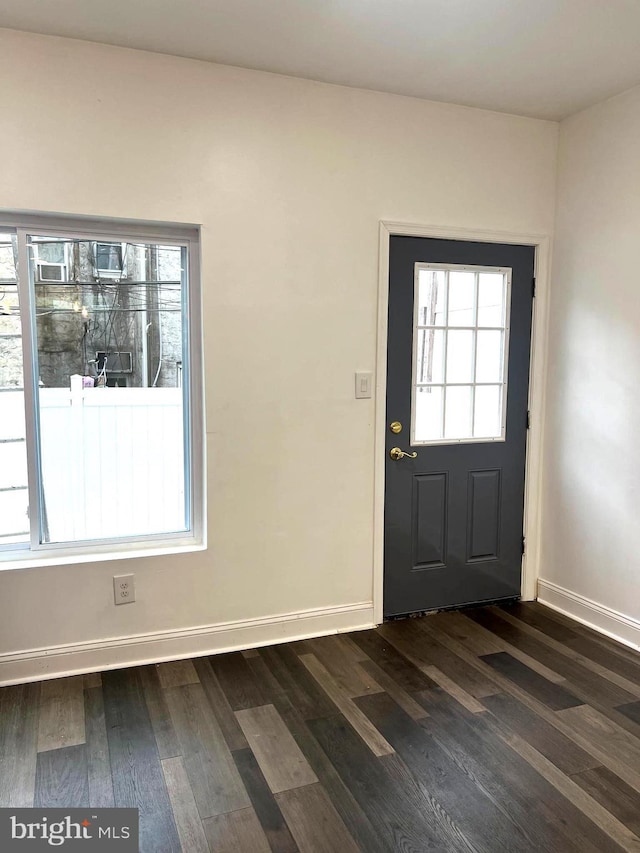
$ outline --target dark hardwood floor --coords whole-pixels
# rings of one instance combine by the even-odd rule
[[[388,623],[378,629],[211,657],[0,688],[0,806],[131,806],[140,808],[140,851],[200,853],[329,853],[437,851],[588,853],[640,849],[640,655],[538,604],[486,607]]]

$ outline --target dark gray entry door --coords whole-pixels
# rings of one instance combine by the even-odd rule
[[[385,617],[515,597],[520,595],[529,368],[534,267],[534,247],[396,236],[391,237],[388,328],[385,523],[384,609]]]

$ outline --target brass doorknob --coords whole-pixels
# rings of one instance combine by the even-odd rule
[[[405,457],[413,459],[417,458],[417,452],[410,453],[403,451],[398,447],[395,447],[391,449],[389,454],[392,460],[397,461]]]

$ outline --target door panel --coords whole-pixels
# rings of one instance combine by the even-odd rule
[[[468,521],[467,540],[467,562],[482,560],[498,559],[499,547],[500,515],[500,493],[501,473],[500,469],[480,471],[473,471],[469,473],[468,486],[468,498],[467,517]]]
[[[426,568],[445,565],[446,542],[447,473],[434,473],[432,474],[418,474],[413,476],[413,488],[412,503],[413,521],[412,525],[414,541],[412,564],[416,568]]]
[[[408,237],[391,237],[388,323],[384,613],[389,616],[519,596],[520,590],[534,247]],[[416,456],[390,459],[392,447]],[[388,427],[393,421],[403,424],[398,434]]]

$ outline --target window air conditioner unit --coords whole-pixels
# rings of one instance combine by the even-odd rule
[[[37,278],[39,282],[54,283],[66,282],[68,280],[67,265],[64,263],[51,263],[42,261],[38,261],[36,266],[37,274]]]
[[[133,372],[132,352],[114,352],[98,351],[96,354],[96,369],[99,374],[103,372],[107,374],[121,374]]]

